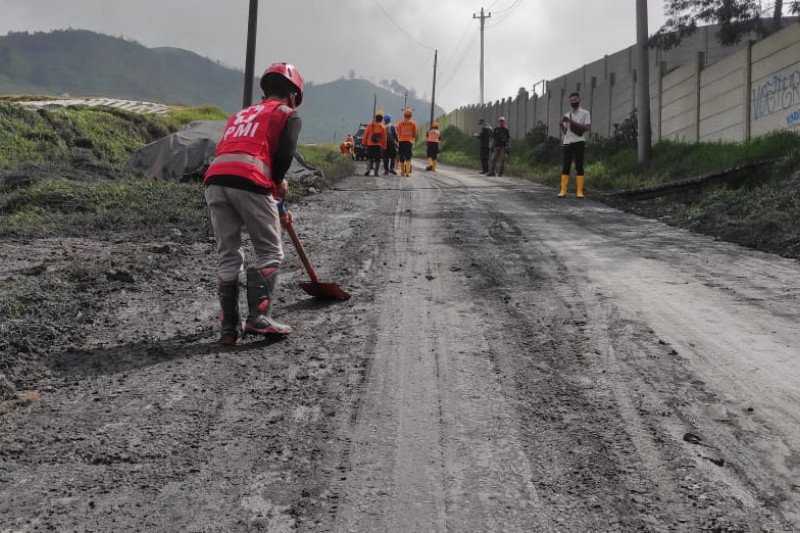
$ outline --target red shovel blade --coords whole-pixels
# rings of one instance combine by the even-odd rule
[[[331,283],[324,283],[304,282],[300,284],[301,289],[311,296],[317,298],[328,300],[346,301],[350,299],[351,295],[335,284]]]

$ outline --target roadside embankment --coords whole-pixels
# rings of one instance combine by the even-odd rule
[[[635,130],[623,125],[612,139],[595,141],[587,146],[587,188],[593,197],[625,210],[753,248],[789,257],[800,258],[800,229],[794,223],[800,216],[800,134],[781,132],[757,138],[747,143],[704,143],[692,144],[662,141],[653,146],[653,161],[647,166],[638,165],[635,144]],[[560,148],[558,140],[548,136],[540,129],[533,129],[524,140],[514,144],[505,174],[529,179],[557,188],[560,172]],[[480,168],[477,140],[450,126],[443,133],[443,144],[440,159],[443,163],[474,169]],[[616,193],[656,187],[713,174],[718,175],[716,179],[676,188],[646,198]],[[753,163],[765,163],[734,172],[726,171]]]
[[[219,120],[226,116],[216,108],[176,108],[167,115],[141,115],[109,108],[72,108],[32,111],[6,103],[0,103],[0,210],[0,237],[100,236],[106,237],[121,233],[148,238],[165,236],[186,242],[207,237],[208,227],[200,184],[142,179],[126,165],[134,151],[197,120]],[[333,182],[352,173],[353,165],[338,154],[333,146],[300,147],[300,152],[307,163],[323,172],[308,183],[292,183],[290,200],[324,189]]]

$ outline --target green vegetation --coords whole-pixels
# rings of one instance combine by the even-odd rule
[[[198,107],[173,107],[168,114],[159,118],[168,128],[171,131],[176,131],[194,121],[213,121],[226,120],[229,116],[222,109],[212,106],[200,106]]]
[[[337,180],[353,174],[355,170],[355,165],[352,160],[341,155],[337,146],[333,145],[306,145],[298,147],[298,150],[307,163],[323,172],[328,180]]]
[[[202,187],[198,184],[182,184],[173,182],[129,179],[89,182],[53,178],[34,182],[28,186],[0,189],[0,236],[29,237],[52,235],[81,236],[106,236],[116,233],[135,232],[157,237],[169,236],[194,240],[205,235],[207,226]]]
[[[654,146],[652,163],[644,167],[638,164],[634,143],[636,138],[631,119],[619,127],[614,138],[594,141],[587,146],[587,187],[589,191],[609,193],[624,190],[636,190],[725,170],[750,162],[775,161],[721,185],[710,185],[695,191],[643,201],[624,201],[616,197],[603,195],[598,197],[616,206],[726,240],[791,257],[800,257],[800,230],[792,222],[800,217],[800,133],[778,132],[758,138],[746,143],[702,143],[692,144],[663,141]],[[524,141],[518,141],[512,145],[512,156],[507,168],[508,175],[528,178],[556,188],[560,178],[560,147],[557,139],[549,138],[540,127],[530,132]],[[441,162],[471,168],[479,168],[477,140],[451,126],[443,132]]]
[[[115,109],[78,107],[52,110],[29,111],[12,104],[0,103],[0,237],[35,237],[55,235],[78,236],[108,236],[117,233],[188,240],[203,239],[208,233],[207,215],[201,185],[145,180],[132,175],[126,166],[131,153],[142,146],[168,134],[195,120],[212,120],[226,118],[222,111],[214,107],[177,108],[167,115],[139,115]],[[308,146],[299,148],[308,162],[324,172],[328,180],[335,180],[353,173],[353,162],[339,156],[336,146]],[[292,187],[292,196],[296,198],[305,194],[310,183]],[[325,185],[324,179],[315,184],[319,190]],[[4,179],[3,175],[21,179]]]
[[[195,120],[219,119],[225,115],[220,109],[208,107],[192,108],[178,108],[166,115],[141,115],[117,109],[76,107],[52,110],[29,111],[13,104],[0,102],[0,170],[13,168],[28,164],[57,166],[71,163],[76,158],[83,160],[89,155],[98,163],[118,167],[124,165],[133,151],[150,142],[176,131],[186,124]]]

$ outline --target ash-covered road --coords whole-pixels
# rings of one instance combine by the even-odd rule
[[[54,359],[49,374],[29,386],[45,390],[41,402],[0,417],[0,531],[289,531],[396,532],[575,531],[800,531],[800,351],[795,340],[800,329],[800,265],[625,214],[591,201],[557,200],[552,191],[517,179],[484,177],[445,167],[437,175],[418,171],[412,179],[354,177],[296,207],[298,228],[325,277],[351,285],[355,299],[345,306],[317,306],[285,284],[281,317],[299,328],[295,336],[278,344],[251,343],[229,353],[213,346],[214,301],[209,242],[185,249],[179,263],[186,271],[167,294],[157,278],[109,303],[91,339]],[[158,336],[143,343],[120,337],[117,324],[128,322]],[[174,335],[188,320],[201,326],[195,336]],[[292,255],[287,262],[293,282],[301,276]],[[82,242],[75,257],[92,253],[92,247]],[[136,249],[116,252],[134,262]]]

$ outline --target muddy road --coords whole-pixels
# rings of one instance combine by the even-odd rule
[[[483,177],[446,167],[436,175],[419,171],[410,180],[353,177],[295,207],[298,228],[325,278],[345,282],[355,297],[347,305],[317,305],[292,287],[302,277],[296,257],[290,252],[279,315],[298,329],[290,339],[273,343],[250,341],[230,352],[216,347],[212,241],[193,244],[66,241],[3,242],[1,281],[36,273],[53,277],[76,263],[100,265],[134,274],[99,277],[83,289],[101,303],[80,318],[68,343],[11,373],[19,390],[37,391],[42,399],[16,404],[0,416],[0,532],[57,531],[330,531],[334,532],[533,531],[799,531],[800,519],[800,265],[625,214],[592,201],[556,200],[553,192],[522,180]]]

